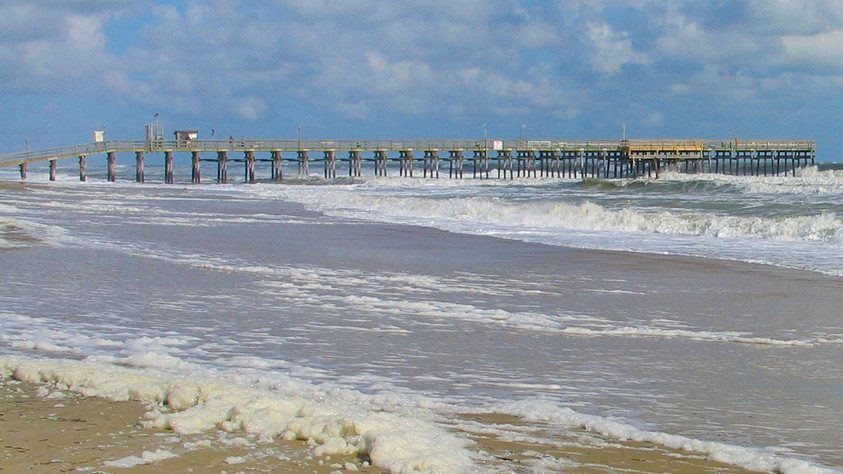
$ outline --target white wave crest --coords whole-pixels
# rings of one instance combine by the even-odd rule
[[[763,176],[728,175],[708,173],[698,174],[688,174],[671,171],[666,172],[660,177],[666,181],[696,181],[705,180],[715,184],[735,186],[745,192],[753,194],[769,194],[784,195],[788,194],[824,196],[843,196],[843,170],[819,170],[817,165],[796,170],[796,176],[792,176],[790,172],[786,174]]]
[[[756,238],[787,241],[843,242],[843,222],[835,213],[824,213],[808,216],[772,218],[735,216],[689,211],[654,211],[629,208],[614,210],[589,201],[580,204],[541,202],[511,202],[496,198],[469,197],[446,200],[413,197],[370,196],[346,194],[337,206],[359,211],[369,216],[373,213],[411,220],[428,219],[445,219],[460,223],[529,228],[662,234],[685,236],[703,236],[721,238]]]

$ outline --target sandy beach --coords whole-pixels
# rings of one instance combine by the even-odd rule
[[[270,444],[262,444],[236,433],[215,432],[192,436],[176,435],[172,432],[141,427],[147,408],[144,404],[134,401],[117,402],[98,397],[87,397],[65,390],[11,380],[1,380],[0,388],[0,472],[67,472],[72,471],[148,473],[163,472],[298,472],[329,473],[337,470],[346,471],[379,472],[363,460],[352,456],[313,456],[305,442],[276,440]]]
[[[220,431],[187,436],[164,430],[144,428],[141,423],[149,407],[137,401],[112,401],[98,397],[88,397],[43,384],[34,384],[7,379],[0,381],[0,471],[9,472],[130,472],[134,473],[175,472],[382,472],[364,460],[365,456],[314,456],[306,442],[276,439],[269,443],[259,443],[252,437]],[[504,439],[485,430],[524,426],[523,420],[505,415],[462,415],[461,422],[471,422],[476,430],[463,433],[476,442],[473,450],[485,453],[490,460],[479,466],[498,470],[505,464],[516,471],[547,470],[557,472],[588,473],[613,472],[747,472],[728,465],[707,460],[702,456],[666,449],[646,443],[623,443],[604,440],[589,447],[583,445],[583,439],[557,439],[558,444],[541,444]]]
[[[327,186],[140,187],[123,185],[61,186],[15,192],[17,211],[8,218],[10,248],[0,254],[3,281],[0,327],[4,361],[31,365],[24,381],[53,384],[49,390],[15,385],[4,407],[4,424],[23,415],[30,442],[5,442],[8,461],[46,469],[279,470],[328,472],[371,460],[375,470],[402,471],[419,465],[437,472],[495,471],[600,472],[624,470],[651,472],[787,471],[839,465],[838,419],[839,325],[832,316],[839,300],[840,277],[802,270],[716,259],[574,248],[325,214],[284,198],[293,193],[352,194],[359,190]],[[55,441],[51,436],[72,425],[79,438]],[[173,396],[180,402],[177,414],[162,402]],[[372,183],[381,193],[396,193],[387,183]],[[315,456],[320,440],[336,443]],[[22,456],[22,450],[43,450],[43,454]],[[67,394],[67,388],[99,398]],[[76,405],[98,405],[76,413]],[[118,460],[134,467],[112,467]]]

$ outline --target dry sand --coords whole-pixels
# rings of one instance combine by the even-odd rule
[[[0,472],[62,472],[73,471],[106,472],[323,472],[346,471],[347,463],[364,472],[380,472],[375,468],[364,464],[365,460],[353,456],[313,457],[305,442],[277,440],[269,444],[261,444],[246,436],[222,432],[190,436],[176,435],[168,431],[142,428],[140,422],[148,408],[139,402],[115,402],[100,398],[83,396],[45,386],[36,386],[12,380],[0,380]],[[454,424],[478,444],[473,448],[489,459],[480,466],[496,470],[531,472],[543,467],[548,472],[661,472],[684,473],[711,472],[741,472],[734,467],[709,461],[702,456],[666,449],[646,443],[624,443],[600,438],[588,433],[564,437],[534,424],[527,425],[515,417],[500,415],[463,415]],[[111,466],[109,462],[143,457],[145,452],[149,462],[128,468]],[[501,431],[517,436],[501,436]]]

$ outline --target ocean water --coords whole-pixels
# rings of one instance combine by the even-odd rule
[[[462,180],[409,178],[291,179],[284,183],[175,185],[104,182],[95,170],[89,183],[77,183],[73,167],[62,168],[55,184],[34,170],[24,185],[10,169],[0,173],[0,371],[109,397],[167,401],[174,412],[162,412],[149,423],[187,433],[217,428],[244,431],[266,439],[279,436],[315,439],[317,454],[365,451],[374,464],[397,471],[426,467],[435,471],[508,470],[513,467],[471,444],[472,432],[542,444],[642,440],[760,471],[823,472],[843,465],[843,166],[823,164],[790,177],[665,174],[658,180],[581,181],[560,179]],[[464,415],[516,416],[523,424],[479,424]]]

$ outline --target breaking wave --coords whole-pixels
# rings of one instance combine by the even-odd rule
[[[843,221],[834,213],[822,213],[808,216],[782,217],[731,216],[691,211],[643,210],[631,208],[614,210],[589,201],[578,204],[543,202],[508,202],[504,199],[471,197],[446,200],[440,199],[380,196],[375,197],[351,194],[343,197],[341,206],[362,212],[369,217],[373,211],[386,216],[414,219],[446,219],[452,221],[488,225],[542,229],[557,229],[633,233],[648,233],[687,236],[703,236],[721,238],[755,238],[788,241],[829,242],[837,244],[843,242]]]

